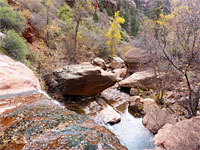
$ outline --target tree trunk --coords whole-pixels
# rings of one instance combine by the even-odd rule
[[[76,63],[76,56],[77,42],[77,38],[80,24],[81,20],[81,15],[80,15],[77,20],[77,24],[76,25],[74,39],[74,43],[73,56],[71,61],[73,64]]]

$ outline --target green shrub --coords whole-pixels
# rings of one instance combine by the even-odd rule
[[[0,54],[4,54],[5,52],[5,51],[1,46],[0,48]]]
[[[0,0],[0,7],[9,7],[9,6],[8,2],[4,0]]]
[[[101,58],[105,58],[103,59],[109,58],[110,55],[111,57],[112,53],[105,45],[100,45],[97,49],[97,56]]]
[[[24,39],[17,34],[14,30],[10,30],[6,32],[6,37],[2,40],[2,44],[1,45],[4,50],[5,50],[6,54],[15,59],[20,61],[25,62],[26,56],[28,52],[28,47]]]
[[[20,13],[15,11],[9,6],[5,0],[0,0],[0,29],[3,30],[9,30],[13,29],[20,33],[23,32],[24,28],[25,19]]]
[[[98,20],[98,16],[96,12],[96,10],[93,16],[93,20],[96,22],[98,22],[99,18]]]

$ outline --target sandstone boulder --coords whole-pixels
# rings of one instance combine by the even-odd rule
[[[120,82],[119,81],[119,86],[122,87],[133,88],[148,89],[153,89],[155,85],[154,86],[155,75],[153,71],[154,70],[146,70],[148,71],[137,72],[132,74],[132,75],[125,79]]]
[[[96,112],[96,117],[95,115],[94,120],[99,120],[98,122],[102,124],[108,124],[113,125],[120,122],[121,120],[121,116],[114,108],[107,104],[105,104],[106,103],[102,100],[101,99],[101,104],[103,104],[105,105],[101,107],[103,109]],[[98,103],[100,102],[99,100]]]
[[[4,55],[0,55],[0,96],[2,95],[9,94],[13,94],[28,91],[35,90],[39,90],[41,89],[39,81],[35,76],[32,70],[31,70],[26,66],[20,62],[15,61],[9,57]]]
[[[164,107],[163,109],[159,109],[152,112],[147,113],[144,117],[142,121],[143,125],[147,128],[153,133],[156,134],[160,128],[161,129],[165,124],[169,123],[172,124],[176,123],[175,119],[173,118],[171,114],[170,115]]]
[[[156,146],[155,150],[199,150],[200,148],[200,117],[194,117],[194,118],[187,120],[181,121],[173,125],[171,124],[167,124],[161,129],[158,132],[154,138],[154,141],[157,147]]]
[[[131,114],[132,114],[136,117],[140,116],[139,117],[151,112],[153,112],[160,109],[158,105],[156,104],[155,100],[149,98],[143,99],[142,97],[138,96],[131,96],[128,102],[129,102],[129,112],[131,112]]]
[[[136,48],[134,48],[128,51],[123,55],[123,59],[128,69],[128,72],[131,73],[136,72],[138,70],[143,70],[141,69],[147,65],[148,67],[148,64],[151,60],[151,55],[146,51],[142,49]]]
[[[66,95],[73,95],[90,96],[94,95],[112,86],[116,83],[116,78],[114,74],[109,72],[104,71],[98,67],[96,67],[89,63],[81,63],[83,64],[72,65],[66,66],[62,68],[58,69],[53,72],[55,79],[58,83],[61,91]]]

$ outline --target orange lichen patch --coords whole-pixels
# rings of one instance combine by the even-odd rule
[[[14,120],[13,118],[2,118],[4,119],[0,119],[0,130],[3,131],[12,125]]]
[[[72,112],[68,112],[70,111],[66,112],[65,111],[64,115],[68,115],[72,114]]]
[[[85,121],[82,125],[84,127],[93,127],[94,125],[94,123],[90,120]]]
[[[27,95],[15,96],[9,98],[1,99],[0,100],[0,115],[3,114],[5,114],[11,112],[15,110],[22,105],[26,103],[31,103],[39,100],[46,99],[48,98],[42,94],[38,93],[36,94]]]
[[[5,146],[7,150],[18,150],[22,149],[25,145],[25,144],[9,143]],[[4,149],[3,147],[2,149]],[[0,146],[0,148],[1,148],[1,147]]]
[[[98,145],[100,143],[97,141],[90,141],[90,144],[94,145]]]
[[[95,125],[97,126],[93,126],[92,129],[93,129],[100,132],[105,133],[109,131],[105,128],[100,127],[102,126]]]

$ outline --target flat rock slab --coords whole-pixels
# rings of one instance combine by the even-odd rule
[[[119,81],[119,86],[123,87],[132,88],[139,88],[144,89],[149,88],[147,89],[152,88],[154,88],[155,72],[154,74],[153,70],[146,70],[148,71],[137,72],[132,74],[132,75],[125,79],[120,82]]]

